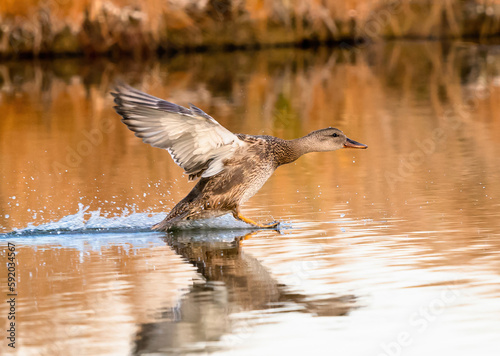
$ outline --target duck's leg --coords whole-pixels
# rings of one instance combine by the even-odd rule
[[[268,224],[260,224],[256,222],[251,219],[242,216],[239,210],[233,210],[233,212],[232,212],[235,219],[239,220],[252,225],[262,228],[273,228],[278,226],[279,224],[279,222],[275,222]]]

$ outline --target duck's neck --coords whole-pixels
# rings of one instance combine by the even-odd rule
[[[280,151],[278,155],[279,159],[279,165],[290,163],[296,160],[301,156],[307,153],[312,152],[310,141],[310,136],[305,136],[303,137],[291,140],[283,140],[281,153]]]

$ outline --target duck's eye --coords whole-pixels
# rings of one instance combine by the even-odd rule
[[[339,134],[336,133],[332,134],[332,137],[338,137],[338,135]]]

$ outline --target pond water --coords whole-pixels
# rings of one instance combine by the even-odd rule
[[[63,59],[33,62],[0,63],[0,265],[7,266],[7,243],[16,245],[16,352],[25,355],[118,355],[133,354],[302,355],[308,353],[327,355],[500,355],[500,51],[500,47],[464,43],[396,42],[345,49],[282,49],[245,52],[189,54],[146,61]],[[243,214],[259,222],[283,221],[282,231],[245,229],[229,215],[203,225],[201,229],[167,233],[148,231],[193,187],[165,151],[145,145],[118,120],[109,92],[119,79],[150,93],[182,105],[193,102],[233,132],[295,138],[322,127],[337,126],[351,138],[368,145],[368,149],[309,154],[279,170],[242,209]],[[7,328],[7,268],[2,267],[0,315]],[[3,336],[0,354],[14,353]]]

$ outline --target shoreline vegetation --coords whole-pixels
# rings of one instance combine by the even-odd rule
[[[140,58],[158,54],[188,51],[250,49],[266,47],[296,46],[303,47],[324,44],[337,44],[349,47],[368,41],[380,39],[459,39],[468,38],[484,39],[500,35],[500,2],[496,0],[395,0],[391,1],[383,0],[360,1],[352,0],[278,0],[274,1],[256,0],[207,0],[203,1],[187,0],[152,0],[141,2],[130,0],[3,0],[0,5],[0,58],[71,56],[103,56],[118,57],[124,55]]]

